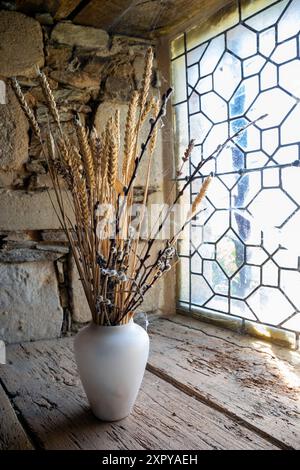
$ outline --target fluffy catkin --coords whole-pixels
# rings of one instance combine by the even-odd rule
[[[15,77],[10,80],[13,89],[18,100],[36,136],[37,136],[40,140],[41,136],[39,125],[31,109],[26,101],[21,89],[21,88],[16,78]]]
[[[141,112],[143,113],[146,103],[150,87],[152,74],[153,60],[153,52],[152,48],[148,48],[146,54],[145,65],[142,83],[141,87],[140,102]]]
[[[60,120],[59,115],[54,97],[51,89],[46,76],[43,72],[39,71],[38,75],[42,90],[45,97],[51,114],[54,120],[60,129]]]
[[[124,140],[124,153],[122,169],[122,173],[123,181],[126,183],[127,178],[129,169],[131,165],[131,159],[132,161],[135,145],[135,127],[136,115],[138,103],[139,96],[137,91],[133,92],[133,93],[130,101],[126,119],[125,135]]]
[[[86,132],[84,127],[76,117],[75,121],[77,136],[80,148],[81,153],[83,157],[84,165],[88,183],[90,190],[94,190],[95,186],[95,178],[94,165],[92,153],[89,144]]]

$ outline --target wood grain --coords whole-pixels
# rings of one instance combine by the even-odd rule
[[[9,450],[13,449],[18,450],[32,450],[33,447],[18,419],[14,410],[10,402],[1,385],[0,386],[0,450]],[[6,366],[1,366],[2,368]]]
[[[280,445],[300,449],[300,354],[250,337],[244,336],[203,323],[191,318],[178,316],[168,320],[159,320],[151,325],[151,354],[149,362],[149,369],[188,393],[193,394],[200,400],[218,409],[222,410],[230,416],[242,419],[245,424]]]
[[[45,449],[209,449],[270,449],[276,447],[230,418],[187,395],[153,374],[146,372],[142,387],[134,411],[131,416],[117,423],[104,423],[97,420],[90,411],[83,391],[78,378],[72,352],[72,338],[59,340],[30,343],[8,347],[9,364],[2,373],[2,380],[13,400],[14,405],[20,412],[38,447]]]

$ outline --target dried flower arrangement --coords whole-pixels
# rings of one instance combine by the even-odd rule
[[[172,89],[168,90],[162,97],[161,102],[149,95],[152,71],[153,53],[150,47],[146,55],[142,84],[140,90],[133,92],[128,108],[123,148],[120,141],[120,115],[118,111],[108,121],[102,134],[98,136],[95,129],[87,130],[77,117],[73,118],[78,142],[78,147],[64,134],[56,104],[47,79],[43,72],[37,72],[53,123],[49,124],[46,144],[42,140],[40,127],[15,78],[11,79],[11,84],[35,134],[40,142],[47,161],[55,193],[57,215],[70,244],[94,322],[99,325],[118,325],[128,323],[142,302],[147,291],[176,264],[176,241],[185,228],[199,212],[201,203],[211,181],[211,176],[205,179],[200,190],[191,207],[183,224],[154,256],[154,262],[149,262],[150,257],[156,249],[155,240],[162,230],[172,211],[203,165],[213,158],[217,157],[230,141],[246,128],[241,129],[215,150],[210,156],[199,163],[192,174],[187,178],[172,202],[168,201],[169,207],[158,222],[154,233],[139,246],[140,232],[144,213],[142,213],[135,231],[132,226],[130,210],[133,200],[133,192],[137,174],[142,160],[148,158],[143,200],[144,206],[147,201],[152,160],[157,138],[158,125],[166,113],[166,108]],[[191,141],[183,156],[181,168],[177,172],[177,176],[181,175],[183,166],[189,159],[194,147],[194,141]],[[148,120],[149,128],[145,142],[141,143],[141,130]],[[71,221],[68,215],[67,205],[73,211],[75,222]],[[111,237],[111,214],[114,210],[114,233]],[[66,187],[71,195],[65,200],[62,193]],[[98,209],[104,205],[109,208],[103,213]]]

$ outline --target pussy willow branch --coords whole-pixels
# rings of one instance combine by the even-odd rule
[[[224,149],[225,149],[229,142],[233,141],[236,138],[249,127],[255,125],[259,121],[268,116],[265,114],[250,122],[246,125],[241,128],[237,131],[231,136],[230,136],[210,154],[207,158],[203,160],[198,164],[193,172],[187,180],[182,189],[178,193],[174,200],[174,201],[168,209],[154,236],[148,240],[147,244],[147,248],[144,256],[139,261],[139,265],[135,275],[135,279],[138,280],[141,270],[148,258],[151,249],[157,236],[158,236],[162,229],[165,223],[172,211],[175,205],[183,195],[185,190],[191,183],[196,175],[201,169],[205,164],[214,158],[216,159]],[[141,278],[138,283],[139,288],[145,283],[146,283],[151,273],[152,272],[146,272]],[[129,298],[126,306],[126,310],[132,306],[132,298],[133,297]]]

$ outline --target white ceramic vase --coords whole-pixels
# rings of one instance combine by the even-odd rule
[[[136,324],[131,320],[128,324],[116,326],[98,326],[92,322],[76,335],[74,343],[75,357],[80,377],[91,408],[96,417],[105,421],[115,421],[124,418],[130,414],[136,399],[143,377],[149,353],[149,338],[147,332],[140,326]]]

